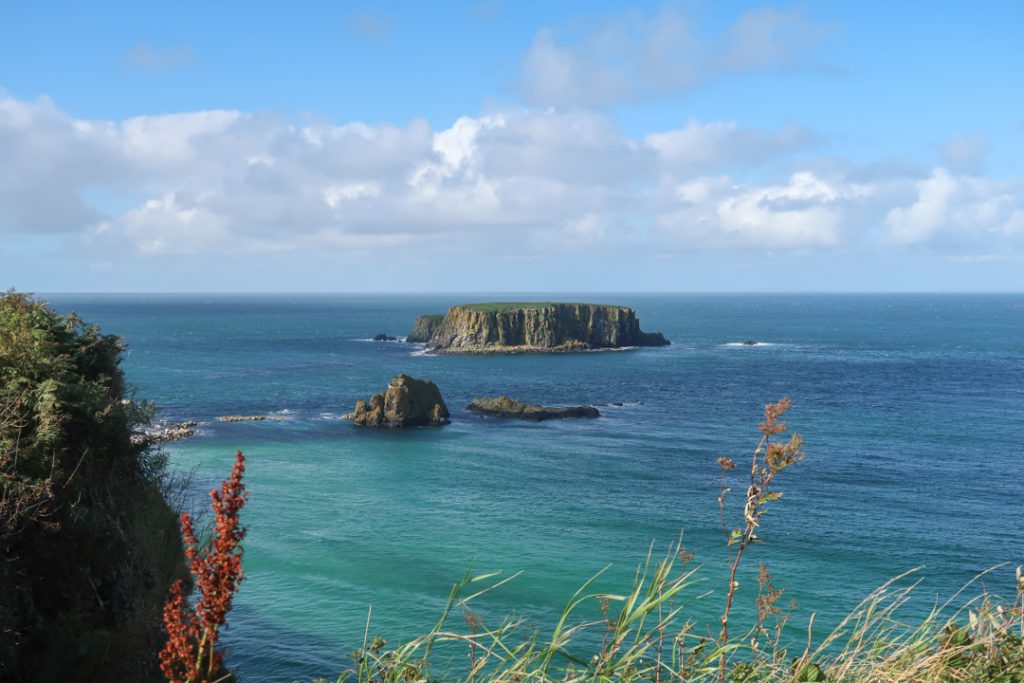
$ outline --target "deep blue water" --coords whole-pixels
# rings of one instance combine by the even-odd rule
[[[131,352],[123,366],[140,397],[155,400],[166,418],[205,420],[201,435],[169,448],[174,468],[195,470],[194,489],[204,492],[227,474],[236,447],[248,455],[246,576],[228,632],[229,661],[245,681],[288,681],[338,673],[363,636],[368,606],[373,605],[372,631],[393,641],[423,631],[436,620],[450,586],[468,570],[525,573],[477,605],[489,621],[513,612],[540,627],[549,626],[578,584],[611,562],[600,585],[624,592],[652,543],[660,555],[683,532],[706,581],[687,598],[690,615],[710,625],[721,608],[725,549],[718,513],[718,455],[731,455],[740,465],[732,479],[734,516],[763,403],[787,394],[795,401],[789,423],[806,438],[807,458],[778,481],[786,496],[773,509],[741,578],[741,601],[752,601],[753,572],[762,560],[798,605],[792,628],[801,630],[814,610],[818,626],[832,625],[872,589],[902,571],[921,566],[922,586],[907,615],[919,614],[991,565],[1024,563],[1024,464],[1020,449],[1024,413],[1024,295],[621,295],[533,295],[533,299],[595,300],[635,307],[645,330],[663,331],[673,346],[610,353],[481,357],[424,357],[407,344],[367,342],[377,332],[405,335],[414,317],[459,303],[507,297],[452,295],[381,296],[309,295],[244,296],[52,295],[47,298],[62,311],[74,310],[127,340]],[[453,412],[452,425],[401,432],[362,430],[335,418],[400,372],[436,381]],[[463,409],[474,396],[500,394],[544,404],[613,403],[598,420],[533,424],[479,419]],[[232,424],[214,422],[216,415],[288,412],[290,420]],[[1011,590],[1011,566],[984,579],[993,591]],[[738,344],[749,338],[767,343],[753,348]]]

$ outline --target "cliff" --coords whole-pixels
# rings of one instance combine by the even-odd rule
[[[369,400],[361,400],[357,401],[354,411],[343,418],[353,420],[356,425],[371,427],[439,426],[449,422],[449,412],[440,391],[434,383],[428,380],[420,380],[401,374],[391,380],[387,389],[383,392],[372,395]]]
[[[441,353],[501,353],[573,351],[641,346],[660,346],[670,344],[660,333],[642,332],[634,310],[626,307],[590,304],[544,303],[506,303],[461,305],[452,307],[442,319],[425,320],[427,316],[418,317],[416,333],[430,331],[428,343],[433,351]]]
[[[412,332],[406,337],[406,341],[412,343],[429,343],[435,330],[443,320],[445,316],[441,315],[421,315],[415,319]]]

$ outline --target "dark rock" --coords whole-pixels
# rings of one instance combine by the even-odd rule
[[[392,427],[437,426],[449,423],[449,412],[440,392],[436,385],[428,380],[420,380],[401,374],[391,380],[387,389],[383,392],[375,394],[368,400],[357,400],[354,411],[342,418],[353,420],[357,425],[371,427]]]
[[[741,343],[744,345],[747,346],[757,346],[759,342],[752,340],[747,340]]]
[[[600,416],[599,410],[591,406],[551,407],[529,404],[511,399],[507,395],[494,398],[477,398],[467,407],[468,411],[489,416],[540,421],[552,419],[579,418],[595,418]]]
[[[384,333],[378,333],[373,337],[373,341],[377,342],[381,342],[396,341],[397,339],[396,337],[390,336]]]

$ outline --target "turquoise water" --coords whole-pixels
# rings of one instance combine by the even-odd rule
[[[143,296],[51,295],[48,300],[126,338],[131,350],[124,366],[139,396],[157,401],[167,418],[212,421],[217,415],[287,412],[289,421],[205,425],[200,436],[168,448],[175,468],[195,469],[194,488],[201,495],[227,474],[236,447],[248,456],[246,576],[228,632],[229,662],[245,681],[288,681],[338,673],[362,638],[369,606],[373,608],[371,631],[392,641],[424,631],[436,620],[451,585],[469,570],[525,573],[477,605],[487,624],[513,612],[539,627],[549,626],[575,587],[611,562],[601,586],[625,591],[652,543],[660,554],[683,532],[706,581],[685,600],[694,619],[710,623],[721,608],[725,550],[718,516],[719,454],[748,462],[762,403],[786,394],[795,400],[789,422],[806,437],[807,459],[779,481],[786,496],[771,512],[741,581],[741,601],[750,601],[756,562],[762,559],[798,606],[792,628],[801,632],[812,610],[819,626],[833,624],[870,590],[901,571],[921,566],[922,589],[908,614],[920,613],[989,566],[1024,562],[1024,465],[1019,448],[1024,417],[1024,295],[932,296],[648,295],[532,296],[602,301],[636,307],[644,329],[664,332],[673,346],[620,352],[548,356],[438,357],[419,355],[408,344],[367,342],[377,332],[404,335],[415,316],[479,298],[462,295],[398,296]],[[439,429],[371,432],[334,419],[402,372],[437,382],[453,412],[453,424]],[[463,410],[474,396],[499,394],[545,404],[607,404],[600,419],[533,424],[480,419]],[[990,589],[1009,592],[1013,568],[1006,567],[985,578]],[[767,343],[753,348],[739,344],[749,338]]]

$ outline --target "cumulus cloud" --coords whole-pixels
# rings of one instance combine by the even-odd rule
[[[386,255],[458,248],[512,257],[554,249],[609,249],[647,244],[654,253],[717,249],[833,249],[871,242],[914,246],[976,240],[989,253],[1019,244],[1024,228],[1024,189],[1018,181],[996,181],[941,168],[930,174],[900,167],[860,167],[803,158],[818,141],[813,133],[795,124],[772,130],[750,129],[733,122],[688,120],[676,128],[637,138],[624,134],[611,117],[596,112],[516,109],[464,117],[437,131],[420,119],[402,125],[314,122],[298,126],[276,115],[220,110],[106,121],[74,119],[46,99],[28,101],[0,98],[0,233],[63,234],[71,242],[108,253],[132,253],[156,259],[170,255],[306,251],[358,251]]]
[[[911,204],[890,209],[886,217],[887,231],[886,238],[893,243],[908,245],[926,243],[945,246],[988,245],[1017,241],[1024,236],[1024,183],[1017,181],[996,181],[980,177],[952,173],[944,168],[938,168],[927,178],[916,183],[916,195]]]
[[[35,102],[26,102],[0,96],[0,159],[4,160],[0,165],[0,231],[37,232],[58,232],[87,224],[100,218],[101,214],[81,198],[80,191],[88,185],[93,177],[112,177],[116,172],[115,153],[103,135],[96,135],[88,124],[75,122],[57,109],[49,99],[42,98]]]
[[[565,107],[597,107],[687,90],[723,73],[793,67],[819,46],[829,29],[825,24],[809,20],[800,11],[754,10],[743,15],[721,36],[712,40],[703,39],[687,16],[667,7],[651,18],[637,11],[618,16],[562,39],[554,27],[540,29],[521,61],[518,82],[520,92],[527,101],[537,105]]]
[[[766,131],[758,129],[742,128],[735,122],[714,122],[704,123],[691,119],[680,129],[648,135],[644,140],[647,145],[658,152],[667,164],[677,172],[705,172],[709,169],[757,165],[779,156],[811,147],[820,142],[813,132],[799,125],[792,124],[775,131]]]
[[[674,188],[675,207],[661,215],[656,224],[657,233],[667,242],[680,244],[701,244],[722,248],[753,247],[777,250],[800,248],[830,248],[842,245],[848,217],[854,214],[853,205],[868,201],[876,190],[872,186],[857,183],[828,181],[810,172],[797,172],[781,184],[736,184],[727,177],[701,178],[681,183]]]

